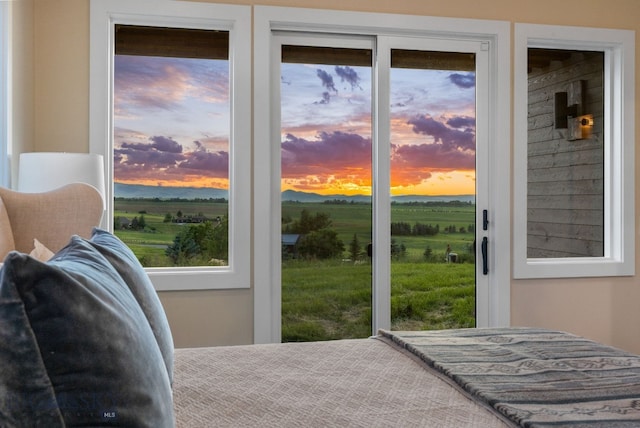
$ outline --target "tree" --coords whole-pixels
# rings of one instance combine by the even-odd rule
[[[212,259],[228,260],[228,217],[224,216],[219,223],[214,224],[209,221],[199,224],[190,226],[182,230],[174,239],[173,244],[165,249],[165,254],[177,265],[193,265],[197,264],[206,265]]]
[[[355,262],[355,261],[359,259],[361,248],[357,235],[358,234],[354,234],[349,246],[349,252],[351,260]]]
[[[432,258],[433,252],[432,248],[429,246],[427,246],[424,251],[423,255],[426,260],[430,260]]]
[[[329,217],[329,214],[320,212],[316,213],[315,216],[311,215],[307,209],[303,209],[300,215],[300,219],[293,222],[291,226],[291,233],[304,234],[314,231],[316,231],[330,227],[332,223]]]
[[[329,214],[320,212],[314,214],[313,216],[307,209],[303,209],[300,213],[300,219],[294,221],[289,225],[285,225],[284,230],[288,233],[292,233],[302,235],[297,245],[297,252],[300,257],[312,259],[324,259],[341,257],[345,248],[343,242],[339,239],[336,231],[330,228],[332,223]]]
[[[399,246],[397,243],[393,238],[391,241],[391,246],[390,250],[391,254],[391,258],[398,259],[406,255],[406,246],[402,242]]]
[[[165,253],[173,262],[176,265],[187,265],[189,260],[196,256],[201,251],[195,240],[191,228],[188,228],[183,230],[174,238],[173,243],[166,248]]]
[[[325,228],[320,230],[310,232],[302,237],[298,245],[299,254],[303,257],[311,259],[327,259],[341,257],[344,250],[344,243],[339,239],[335,230]]]

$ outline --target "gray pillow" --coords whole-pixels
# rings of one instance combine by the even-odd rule
[[[149,322],[157,341],[164,359],[170,381],[173,382],[174,349],[172,336],[168,321],[161,303],[151,281],[133,252],[118,238],[107,231],[95,228],[89,243],[101,253],[111,264],[129,287]]]
[[[8,255],[0,274],[0,412],[3,426],[58,427],[88,426],[173,427],[174,421],[171,387],[164,360],[146,317],[126,283],[108,261],[86,241],[76,236],[46,264],[14,251]]]

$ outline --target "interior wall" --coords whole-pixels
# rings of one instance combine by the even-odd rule
[[[89,0],[34,0],[35,6],[35,145],[35,150],[88,151],[89,59]],[[511,286],[511,324],[538,326],[565,330],[640,353],[640,338],[637,334],[640,318],[636,302],[640,302],[640,284],[636,276],[627,278],[513,280]],[[636,0],[596,0],[586,3],[581,0],[540,0],[533,2],[514,2],[510,0],[487,0],[480,5],[476,0],[459,0],[455,2],[426,2],[422,0],[398,0],[391,2],[373,2],[369,0],[328,0],[311,2],[307,0],[228,0],[224,3],[300,7],[500,20],[514,22],[601,27],[640,30],[640,3]],[[160,292],[161,299],[167,310],[177,346],[199,346],[251,342],[253,326],[253,303],[251,290],[232,291]],[[636,47],[636,82],[640,71],[638,51]],[[636,253],[639,258],[638,240],[636,236]],[[640,86],[636,84],[636,100]],[[636,197],[636,211],[640,213]],[[636,151],[636,164],[640,152]]]
[[[9,150],[11,169],[11,186],[15,187],[17,180],[18,154],[24,152],[34,151],[34,130],[35,126],[34,103],[34,40],[33,36],[34,28],[34,0],[25,0],[10,3],[12,24],[10,43],[11,52],[10,65],[12,76],[12,94],[9,100],[11,112],[10,132],[9,137],[11,146]]]
[[[35,0],[34,29],[34,41],[36,77],[34,81],[35,99],[35,151],[48,151],[88,152],[89,144],[89,17],[89,0]]]

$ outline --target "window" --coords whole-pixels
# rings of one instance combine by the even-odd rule
[[[91,151],[105,156],[109,202],[104,227],[112,230],[127,243],[145,266],[156,288],[160,290],[186,289],[249,288],[250,203],[250,135],[246,120],[250,115],[250,9],[246,7],[168,2],[134,2],[93,0],[91,6]]]
[[[362,283],[372,278],[371,318],[372,330],[391,327],[391,267],[392,246],[390,229],[392,180],[390,136],[398,130],[392,129],[390,85],[399,83],[397,70],[392,73],[391,68],[403,66],[401,60],[416,56],[437,57],[436,52],[468,52],[477,56],[477,69],[482,71],[474,77],[483,81],[477,91],[478,114],[476,118],[479,149],[476,159],[482,166],[477,182],[484,205],[480,210],[489,212],[491,227],[486,233],[490,255],[488,275],[477,275],[479,296],[475,305],[479,310],[478,325],[507,325],[509,321],[509,205],[507,192],[487,190],[509,180],[509,122],[497,119],[508,116],[508,87],[496,84],[508,69],[508,24],[504,23],[374,14],[264,7],[255,6],[254,75],[254,158],[261,160],[254,165],[254,250],[255,286],[254,339],[256,343],[281,340],[281,304],[284,304],[281,286],[288,280],[280,266],[283,256],[282,218],[286,215],[281,192],[289,179],[291,149],[310,147],[317,143],[318,154],[327,143],[319,132],[324,128],[316,123],[310,128],[303,126],[293,128],[297,134],[313,133],[302,138],[283,139],[282,129],[288,104],[280,105],[279,97],[288,94],[279,87],[290,81],[280,73],[287,66],[283,46],[322,47],[335,54],[352,49],[349,53],[371,51],[373,72],[362,71],[362,76],[370,74],[372,89],[370,139],[371,154],[372,256],[371,274],[362,269]],[[310,66],[320,79],[332,73],[337,86],[338,79],[346,97],[350,96],[350,80],[340,80],[347,64],[355,67],[352,57],[346,62],[344,58],[330,63],[330,67]],[[360,121],[344,116],[326,128],[351,126],[365,143],[369,135]],[[372,40],[368,46],[345,46],[350,40]],[[324,101],[331,101],[336,91],[328,85]],[[356,228],[345,239],[348,244],[355,242]],[[468,82],[473,79],[466,69],[459,75]],[[468,33],[450,32],[449,28],[465,28]],[[420,68],[419,62],[403,64],[409,68]],[[343,177],[329,174],[325,182]],[[316,155],[314,168],[323,165]],[[349,167],[359,165],[352,156]],[[352,281],[351,270],[343,280]],[[306,56],[305,63],[318,64]],[[367,26],[359,26],[356,22],[366,22]],[[326,136],[335,136],[333,130]],[[345,316],[355,315],[347,311]]]
[[[230,111],[229,86],[229,31],[139,26],[116,24],[115,29],[114,81],[114,132],[113,151],[114,209],[113,230],[134,252],[145,267],[208,266],[228,266],[228,228]]]
[[[523,173],[515,175],[514,244],[514,274],[515,278],[634,275],[634,129],[633,72],[634,34],[626,31],[517,24],[516,29],[515,87],[516,91],[515,169]]]

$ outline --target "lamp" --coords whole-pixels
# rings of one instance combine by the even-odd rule
[[[105,205],[105,186],[103,156],[99,154],[55,152],[33,152],[21,154],[19,160],[18,190],[27,193],[45,192],[76,182],[86,183],[96,188],[103,197],[103,209]]]

